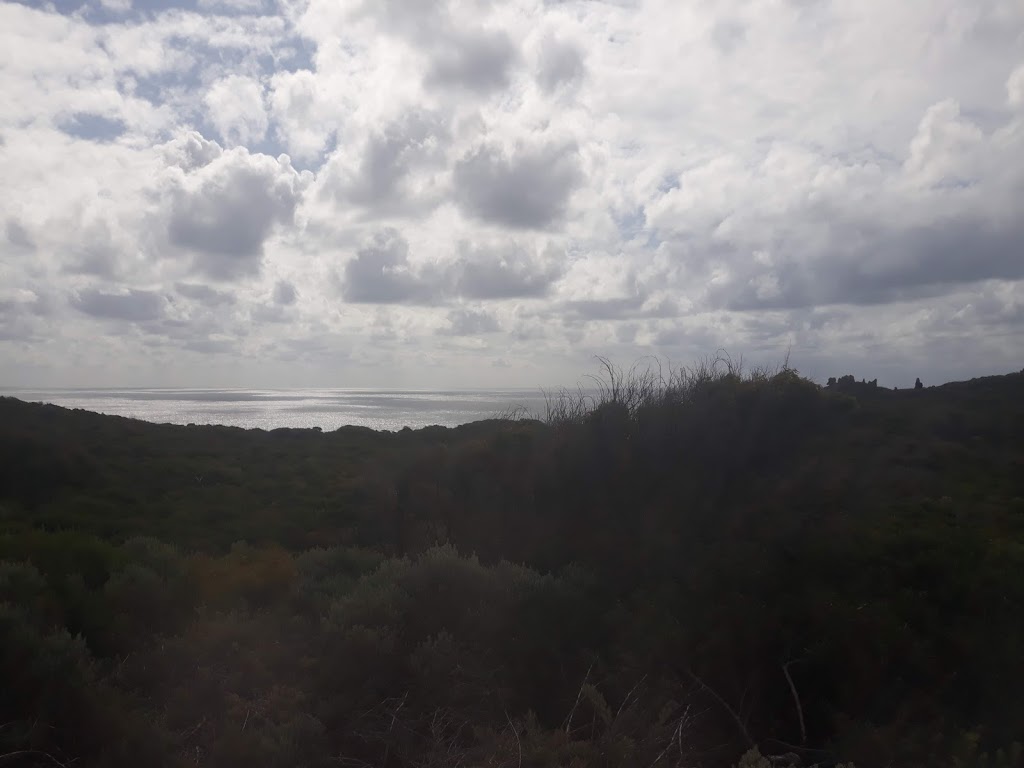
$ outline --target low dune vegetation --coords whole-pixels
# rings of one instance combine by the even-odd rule
[[[787,366],[747,371],[725,359],[711,360],[673,371],[646,363],[625,372],[608,363],[582,390],[551,393],[545,414],[516,414],[463,426],[388,433],[360,429],[248,431],[224,427],[160,425],[0,398],[0,766],[378,766],[382,768],[616,766],[711,768],[797,766],[1021,768],[1024,726],[1024,373],[895,392],[845,374],[819,386]]]

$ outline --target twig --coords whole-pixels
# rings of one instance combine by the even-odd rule
[[[646,672],[641,679],[636,683],[623,700],[617,710],[614,719],[617,719],[619,715],[623,710],[630,699],[636,691],[645,681],[647,677]]]
[[[591,663],[578,692],[575,702],[568,716],[565,728],[565,733],[569,734],[571,730],[572,719],[582,697],[583,690],[586,685],[593,667],[593,663]]]
[[[240,730],[244,733],[250,714],[251,709],[247,707],[246,713]]]
[[[521,741],[517,730],[510,718],[506,708],[505,712],[506,718],[516,738],[518,754],[518,768],[522,768],[522,754]]]
[[[0,755],[0,761],[23,756],[32,755],[41,756],[49,760],[61,768],[67,768],[69,764],[62,762],[49,753],[37,750],[20,750]]]
[[[178,738],[182,740],[188,739],[196,733],[206,722],[206,717],[204,716],[195,726],[190,729],[179,734]]]
[[[791,676],[789,670],[789,666],[795,662],[789,661],[782,665],[782,669],[786,678],[796,706],[799,722],[801,737],[801,745],[805,745],[807,740],[805,722],[801,703],[797,689]]]
[[[682,747],[681,736],[682,728],[687,719],[687,715],[689,711],[689,706],[679,719],[671,737],[663,750],[659,754],[651,764],[649,768],[653,768],[665,755],[673,745],[673,743],[678,744],[681,758],[682,754]]]
[[[398,705],[392,714],[391,722],[388,730],[384,756],[382,763],[382,768],[385,768],[387,764],[390,750],[391,737],[397,718],[399,712],[407,701],[408,691],[406,691]]]
[[[751,748],[756,747],[756,742],[752,739],[746,726],[742,719],[730,705],[713,689],[704,682],[704,681],[691,671],[687,670],[687,674],[703,689],[709,693],[732,717]]]

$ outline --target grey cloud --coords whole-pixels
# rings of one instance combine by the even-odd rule
[[[542,229],[552,225],[563,217],[573,192],[582,180],[576,145],[549,145],[535,149],[521,149],[511,156],[505,156],[499,149],[484,146],[456,163],[453,174],[456,200],[465,213],[484,221],[518,229]]]
[[[493,314],[481,310],[457,309],[448,313],[448,327],[439,332],[443,335],[464,336],[473,336],[497,332],[501,330],[499,323]]]
[[[99,242],[81,246],[71,254],[71,261],[64,265],[64,271],[73,274],[81,274],[107,278],[114,278],[118,271],[118,253],[113,244],[109,242],[104,243]]]
[[[546,263],[515,247],[496,249],[477,248],[463,246],[459,261],[455,268],[455,292],[464,297],[474,299],[506,299],[510,298],[543,297],[548,293],[552,284],[563,274],[563,267],[552,258]]]
[[[8,243],[16,248],[24,250],[34,250],[36,246],[34,240],[29,232],[18,220],[13,217],[9,217],[6,222],[5,233]]]
[[[219,354],[237,351],[238,342],[233,340],[222,339],[200,338],[187,340],[183,345],[185,349],[205,354]]]
[[[29,342],[43,337],[41,332],[44,327],[39,321],[50,313],[51,305],[50,296],[36,292],[29,292],[35,297],[30,299],[26,297],[5,299],[0,299],[0,341]]]
[[[553,251],[537,256],[518,246],[499,246],[461,244],[457,258],[445,267],[413,267],[409,260],[409,244],[396,230],[388,229],[381,232],[345,266],[342,292],[345,299],[354,303],[409,304],[434,304],[457,298],[480,300],[499,300],[517,298],[538,298],[547,295],[551,286],[564,272]]]
[[[252,319],[260,322],[269,323],[283,323],[288,321],[289,316],[282,305],[273,304],[275,305],[259,305],[253,308],[251,315]]]
[[[216,142],[207,140],[199,132],[191,131],[163,145],[163,151],[169,163],[176,165],[186,171],[191,171],[210,164],[223,154],[223,150]]]
[[[736,50],[743,42],[746,38],[746,27],[741,23],[734,21],[720,21],[714,25],[711,34],[712,40],[717,48],[724,54],[729,54]]]
[[[284,280],[279,280],[274,287],[273,296],[274,303],[280,306],[290,306],[296,303],[298,294],[294,284]]]
[[[519,60],[519,53],[505,32],[493,32],[472,36],[468,35],[449,40],[435,52],[431,66],[424,81],[427,86],[464,89],[479,94],[486,94],[507,88],[510,82],[512,70]]]
[[[652,300],[647,290],[638,286],[636,295],[612,299],[575,301],[567,303],[567,308],[581,317],[588,320],[650,319],[673,318],[681,314],[679,304],[674,300],[665,296],[659,300]]]
[[[357,205],[380,212],[400,212],[413,207],[404,183],[412,170],[440,160],[448,135],[447,126],[436,116],[421,112],[412,112],[390,125],[382,132],[368,137],[357,172],[354,177],[335,186],[334,192]]]
[[[249,155],[245,150],[233,150],[201,170],[202,179],[191,188],[180,187],[173,195],[167,234],[171,243],[195,252],[194,270],[216,280],[229,280],[257,274],[261,266],[264,243],[277,223],[291,223],[300,195],[298,174],[289,166],[264,155]]]
[[[586,67],[583,52],[578,47],[554,38],[548,38],[542,44],[539,57],[538,69],[536,77],[538,85],[546,92],[551,93],[563,86],[578,82],[586,75]]]
[[[639,316],[645,300],[644,295],[638,294],[634,296],[606,299],[578,300],[567,302],[566,308],[579,319],[588,320],[615,320],[625,318],[633,318]]]
[[[82,291],[72,298],[71,305],[80,312],[97,318],[137,322],[154,321],[162,316],[165,305],[164,297],[157,292],[141,290],[131,290],[126,293],[109,293],[93,289]]]
[[[356,15],[373,17],[384,30],[417,41],[427,41],[439,34],[449,22],[448,0],[365,0]]]
[[[214,307],[224,305],[233,305],[236,300],[233,294],[225,291],[220,291],[201,284],[187,283],[178,283],[174,286],[177,293],[184,297],[198,302],[208,307]]]
[[[409,250],[408,242],[395,230],[389,229],[380,233],[368,244],[358,252],[355,258],[346,264],[342,289],[344,300],[355,303],[429,303],[435,299],[439,291],[439,280],[428,274],[414,274],[410,267],[408,256]]]
[[[873,305],[936,296],[948,291],[949,287],[993,279],[1017,280],[1024,278],[1024,226],[1017,222],[1012,226],[995,226],[973,218],[957,217],[914,228],[900,228],[837,218],[830,241],[831,251],[802,253],[796,243],[794,249],[797,258],[774,267],[755,265],[709,294],[713,304],[737,310],[784,309],[833,304]]]
[[[8,300],[0,300],[0,341],[29,341],[37,337],[33,326],[24,310],[23,305],[19,302]]]

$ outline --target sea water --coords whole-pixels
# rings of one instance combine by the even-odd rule
[[[538,390],[457,390],[435,391],[347,389],[60,389],[40,390],[0,389],[0,395],[160,423],[187,424],[214,424],[261,429],[318,427],[327,431],[350,425],[393,431],[408,427],[415,429],[432,425],[455,426],[475,421],[499,417],[515,412],[544,416],[545,394]]]

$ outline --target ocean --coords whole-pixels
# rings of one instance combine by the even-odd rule
[[[456,390],[434,391],[346,389],[61,389],[39,390],[10,389],[0,390],[0,394],[28,401],[52,403],[63,407],[116,415],[158,423],[187,424],[215,424],[268,430],[282,427],[299,428],[319,427],[327,432],[348,425],[393,431],[408,427],[415,429],[431,425],[454,426],[500,416],[516,410],[544,415],[546,399],[540,390]]]

